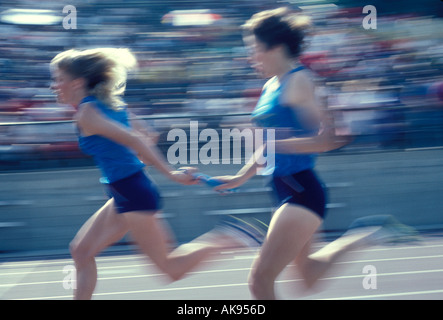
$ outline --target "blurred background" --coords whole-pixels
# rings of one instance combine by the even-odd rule
[[[392,2],[347,0],[327,1],[226,0],[222,1],[131,0],[127,1],[100,0],[54,1],[13,0],[0,2],[0,191],[0,252],[65,249],[78,228],[105,200],[93,162],[79,151],[72,116],[75,111],[71,106],[57,104],[50,90],[49,62],[58,53],[69,48],[128,47],[138,56],[139,68],[128,82],[125,98],[134,112],[159,133],[159,146],[164,153],[172,143],[165,138],[172,128],[188,129],[190,120],[198,121],[200,128],[241,128],[250,126],[249,113],[253,110],[264,82],[249,65],[240,27],[251,15],[259,11],[280,6],[288,6],[312,16],[315,28],[301,61],[317,75],[318,93],[334,115],[337,125],[349,128],[356,137],[351,144],[339,150],[320,155],[317,167],[329,190],[329,215],[324,224],[324,234],[339,234],[357,217],[380,214],[392,214],[403,222],[425,231],[443,229],[443,183],[443,36],[443,3],[437,0]],[[180,242],[189,240],[210,228],[224,214],[251,215],[268,221],[273,207],[266,181],[257,176],[237,193],[221,197],[203,186],[184,188],[171,184],[153,171],[152,175],[162,187],[165,208],[163,215],[170,223]],[[372,4],[377,10],[377,28],[365,30],[362,25],[364,17],[363,6]],[[235,165],[205,165],[200,170],[212,174],[234,174],[240,167]],[[70,4],[76,11],[63,11]],[[118,244],[125,245],[131,240],[125,238]]]

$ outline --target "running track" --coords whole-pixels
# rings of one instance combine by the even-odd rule
[[[300,299],[402,299],[430,299],[443,300],[443,235],[426,235],[419,244],[407,244],[373,247],[352,253],[341,262],[335,265],[335,270],[320,281],[322,291],[302,296],[297,288],[301,286],[300,280],[294,273],[294,267],[290,267],[281,275],[276,286],[280,298],[285,300]],[[148,260],[132,251],[124,254],[101,256],[97,258],[99,278],[97,287],[93,298],[97,300],[109,300],[113,299],[126,300],[247,300],[251,298],[247,284],[247,276],[256,251],[249,249],[224,253],[205,263],[202,268],[192,273],[186,278],[174,283],[167,283],[164,277],[155,270]],[[0,300],[71,300],[72,290],[63,287],[71,283],[68,277],[72,260],[67,258],[53,258],[22,261],[7,259],[0,255]],[[371,288],[364,288],[364,282]],[[365,273],[365,266],[370,271]],[[377,275],[372,278],[368,275]]]

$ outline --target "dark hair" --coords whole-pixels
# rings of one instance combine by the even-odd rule
[[[271,49],[277,46],[282,45],[286,46],[289,55],[294,58],[298,57],[302,51],[304,46],[304,37],[311,25],[309,17],[298,14],[291,11],[287,8],[279,8],[277,9],[263,11],[255,14],[243,25],[243,29],[253,34],[256,38],[256,39],[265,44],[268,49]]]

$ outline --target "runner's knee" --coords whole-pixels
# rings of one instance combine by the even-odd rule
[[[69,246],[70,253],[75,263],[77,268],[80,268],[88,262],[94,259],[94,255],[91,254],[87,247],[80,244],[78,242],[72,241]]]

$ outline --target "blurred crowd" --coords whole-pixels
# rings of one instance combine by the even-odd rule
[[[361,148],[403,148],[437,146],[443,145],[443,57],[442,18],[433,14],[415,14],[413,9],[408,13],[401,14],[377,12],[377,29],[365,29],[362,25],[363,18],[362,7],[345,0],[346,5],[312,1],[296,1],[232,0],[215,3],[198,0],[189,1],[159,0],[144,1],[82,0],[69,2],[49,0],[38,1],[24,0],[0,1],[0,157],[3,167],[24,159],[74,158],[82,157],[77,148],[73,123],[58,122],[44,125],[38,121],[70,120],[75,110],[70,106],[57,104],[50,90],[49,62],[58,52],[71,48],[110,47],[128,47],[136,54],[139,63],[138,72],[130,77],[125,98],[135,113],[148,119],[149,124],[162,134],[172,126],[186,126],[191,118],[212,127],[247,125],[248,117],[229,115],[251,113],[259,94],[264,80],[257,77],[250,65],[242,39],[241,24],[255,12],[287,4],[311,16],[314,23],[314,32],[308,38],[308,47],[301,61],[317,75],[320,95],[334,115],[338,126],[358,136],[353,146]],[[36,9],[49,11],[34,12],[35,20],[30,16],[11,22],[11,9]],[[66,5],[75,5],[76,20],[68,20],[72,29],[65,28],[63,23],[72,12],[62,12]],[[55,19],[44,21],[43,15],[53,15]]]

